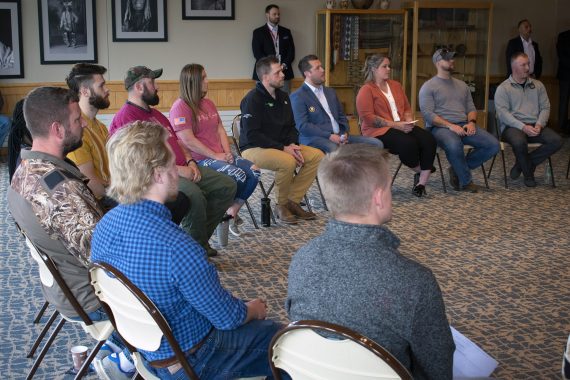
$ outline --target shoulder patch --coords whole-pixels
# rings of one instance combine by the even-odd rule
[[[66,176],[58,170],[56,169],[55,169],[43,176],[42,180],[46,187],[49,192],[50,190],[50,192],[61,183],[65,181],[66,180]]]

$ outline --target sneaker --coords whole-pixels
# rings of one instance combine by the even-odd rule
[[[94,362],[94,368],[98,376],[102,380],[129,380],[135,375],[135,371],[130,372],[126,372],[121,369],[120,365],[120,361],[119,354],[113,353],[102,360],[98,360]]]
[[[283,205],[276,205],[274,209],[274,214],[277,219],[286,224],[297,224],[297,222],[296,218],[291,212],[287,206]]]
[[[511,169],[509,175],[510,173],[510,178],[513,180],[515,180],[520,177],[520,176],[522,172],[521,168],[519,167],[517,163],[515,163],[513,167]]]
[[[470,182],[461,189],[461,191],[464,191],[472,193],[477,193],[482,190],[482,187],[473,183],[474,182]]]
[[[566,351],[565,349],[564,354],[562,357],[562,378],[565,380],[570,380],[570,335],[568,336],[568,340],[566,343]]]
[[[289,200],[286,206],[286,207],[296,218],[304,220],[312,220],[316,219],[316,214],[313,214],[315,213],[309,211],[305,211],[300,205],[290,200]]]
[[[102,360],[106,357],[114,353],[113,349],[107,344],[105,343],[100,349],[97,354],[95,358],[96,361]]]
[[[238,222],[235,218],[233,221],[229,223],[229,232],[236,237],[240,237],[241,235],[241,234],[238,227]]]
[[[451,166],[448,169],[449,174],[450,178],[450,184],[454,190],[459,191],[460,189],[460,187],[459,180],[457,175]]]

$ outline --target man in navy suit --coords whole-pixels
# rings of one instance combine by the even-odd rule
[[[276,4],[271,4],[266,7],[265,12],[267,23],[253,31],[252,48],[256,62],[265,57],[275,55],[283,66],[283,72],[285,76],[285,82],[282,90],[290,94],[290,82],[294,75],[293,72],[292,63],[295,57],[295,48],[292,35],[290,30],[279,25],[280,17],[280,9]],[[252,79],[259,81],[256,71],[254,66]]]
[[[340,145],[348,143],[365,143],[383,148],[383,144],[379,139],[362,136],[348,135],[349,125],[340,103],[334,90],[323,85],[325,78],[324,70],[318,57],[314,55],[309,55],[302,58],[297,66],[305,79],[304,84],[290,96],[296,127],[299,131],[301,144],[307,145],[321,150],[326,153],[336,150]]]
[[[538,44],[531,39],[532,29],[531,22],[525,18],[518,23],[519,36],[509,40],[506,51],[506,58],[507,76],[512,75],[511,62],[511,58],[515,53],[522,52],[526,54],[529,58],[530,68],[530,76],[538,80],[542,71],[542,58],[539,51]]]

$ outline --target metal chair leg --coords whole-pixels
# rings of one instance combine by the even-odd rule
[[[488,181],[486,174],[485,169],[483,164],[481,164],[482,173],[483,175],[485,184],[487,189],[490,189]]]
[[[570,178],[569,177],[570,171],[570,157],[569,159],[567,169],[566,175],[566,179]]]
[[[393,186],[394,183],[397,175],[399,171],[402,166],[402,162],[400,162],[392,178],[391,186]]]
[[[319,192],[322,202],[323,205],[325,210],[328,211],[329,211],[324,197],[322,191],[318,178],[316,178],[316,181]]]
[[[257,229],[261,228],[258,225],[254,215],[251,207],[248,201],[246,199],[245,204],[246,206],[250,216],[255,228]]]
[[[442,167],[440,158],[439,153],[436,152],[436,156],[439,168],[440,174],[441,179],[444,192],[445,193],[447,193],[446,185]]]
[[[34,356],[35,352],[42,341],[49,330],[51,326],[59,314],[59,313],[56,309],[46,323],[44,327],[35,341],[32,347],[29,352],[26,356],[27,358],[31,358]]]
[[[34,324],[38,324],[43,316],[43,315],[45,311],[49,305],[49,303],[50,302],[46,301],[45,302],[41,308],[38,312],[33,322]]]
[[[55,339],[65,322],[65,318],[61,318],[60,322],[57,324],[55,329],[42,349],[39,354],[25,380],[31,380],[35,374],[38,368],[46,354],[49,348]]]
[[[504,177],[505,189],[508,189],[508,183],[506,169],[506,164],[504,152],[505,151],[501,150],[501,154],[502,162]]]
[[[491,174],[494,164],[496,158],[496,154],[494,157],[493,155],[493,158],[487,173],[487,177],[490,178]]]
[[[99,341],[90,354],[82,366],[77,374],[74,379],[77,380],[81,379],[88,371],[90,365],[93,360],[96,356],[100,349],[105,343],[107,341],[103,340]]]

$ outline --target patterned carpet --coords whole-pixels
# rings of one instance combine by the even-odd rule
[[[394,215],[389,227],[402,239],[401,252],[431,268],[437,277],[444,294],[448,317],[452,325],[479,345],[501,363],[492,377],[503,379],[559,379],[562,350],[570,329],[570,274],[568,263],[570,248],[570,181],[565,178],[570,148],[570,143],[566,141],[564,148],[553,157],[557,188],[543,184],[543,167],[537,169],[538,188],[525,188],[521,180],[509,181],[509,190],[504,189],[500,158],[496,163],[490,181],[491,190],[476,195],[450,191],[444,195],[438,172],[433,176],[427,189],[428,197],[419,199],[411,195],[412,172],[404,167],[399,174],[393,188]],[[230,237],[229,246],[220,249],[220,256],[212,260],[219,270],[223,283],[237,295],[244,298],[263,297],[268,300],[270,318],[288,322],[283,307],[286,294],[288,265],[294,252],[307,241],[321,232],[329,215],[322,206],[314,186],[309,196],[319,216],[317,221],[303,222],[295,226],[277,226],[255,230],[244,208],[242,212],[245,233],[241,238]],[[35,269],[7,211],[4,195],[0,204],[0,250],[3,265],[0,269],[0,327],[4,344],[0,348],[0,371],[2,378],[23,379],[32,363],[24,355],[41,328],[30,325],[35,313],[43,302],[35,278]],[[37,379],[70,378],[63,373],[71,366],[69,347],[82,343],[93,345],[75,326],[66,325],[36,375]],[[5,194],[7,183],[7,167],[0,164],[0,191]],[[259,190],[250,201],[256,216],[259,215]],[[475,182],[483,184],[481,170],[474,170]],[[512,153],[507,153],[507,171],[513,161]],[[392,160],[391,165],[394,170],[398,160]],[[445,171],[448,163],[442,158]],[[214,236],[213,245],[218,246]]]

